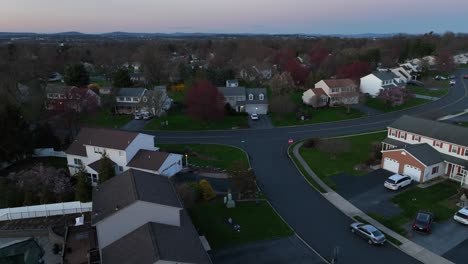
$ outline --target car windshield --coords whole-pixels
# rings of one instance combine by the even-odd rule
[[[396,180],[391,179],[387,179],[387,182],[391,184],[395,184],[396,182]]]
[[[430,218],[431,217],[427,214],[418,214],[417,217],[417,221],[424,222],[428,222]]]
[[[376,230],[371,233],[376,237],[379,237],[383,235],[379,230]]]

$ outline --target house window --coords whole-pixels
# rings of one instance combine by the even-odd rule
[[[396,137],[396,130],[391,130],[391,135]]]
[[[125,101],[129,101],[130,102],[131,101],[131,97],[125,97]]]
[[[118,100],[121,101],[125,101],[125,98],[123,97],[118,97]]]
[[[456,154],[457,152],[458,154],[458,147],[454,146],[452,146],[451,152]]]
[[[74,164],[77,165],[82,165],[82,161],[80,159],[76,159],[75,157],[74,162]]]
[[[438,165],[437,167],[433,167],[432,170],[432,174],[434,174],[438,173],[439,169]]]
[[[420,142],[421,140],[421,136],[416,136],[415,134],[414,139],[414,141],[416,141]]]
[[[402,133],[400,134],[400,138],[401,138],[405,139],[406,137],[406,133]]]
[[[253,96],[254,98],[253,94],[249,94],[249,100],[253,100]]]
[[[264,100],[264,94],[260,94],[259,96],[259,100]]]
[[[465,149],[465,156],[468,156],[468,149]]]
[[[138,102],[138,98],[133,97],[132,100],[134,102]]]
[[[97,183],[98,182],[97,175],[95,174],[91,174],[91,180],[93,183]]]
[[[438,147],[442,147],[442,142],[436,141],[435,141],[434,145]]]
[[[143,102],[147,103],[145,102],[147,102],[147,97],[143,97]]]
[[[123,172],[123,167],[122,166],[118,166],[119,171],[122,172]]]

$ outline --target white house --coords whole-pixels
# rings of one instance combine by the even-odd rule
[[[373,97],[377,96],[382,89],[389,89],[397,87],[403,87],[404,83],[399,77],[392,72],[374,72],[370,74],[361,78],[360,87],[362,93],[367,94]]]
[[[390,69],[391,73],[392,72],[399,77],[402,81],[406,83],[407,82],[410,80],[414,79],[413,78],[410,72],[407,71],[405,67],[399,66],[401,67],[398,67]]]
[[[82,128],[75,140],[66,151],[67,162],[71,175],[76,174],[81,166],[83,167],[93,185],[97,185],[99,177],[98,173],[100,160],[104,152],[114,164],[116,173],[119,174],[131,168],[170,177],[182,170],[182,155],[169,153],[159,152],[155,144],[154,136],[146,134],[108,129]]]
[[[454,60],[455,63],[458,64],[468,64],[468,53],[466,54],[460,54],[453,56]]]

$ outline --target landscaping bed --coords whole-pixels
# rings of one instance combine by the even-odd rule
[[[290,228],[276,213],[267,201],[261,200],[258,203],[254,202],[237,202],[235,208],[228,209],[222,202],[205,203],[197,205],[190,210],[190,214],[197,229],[205,236],[213,249],[218,249],[256,241],[273,239],[292,235],[295,233]],[[236,231],[233,227],[234,223],[240,225],[240,232]],[[233,224],[228,223],[228,218],[233,219]]]
[[[244,168],[250,168],[248,158],[243,150],[226,145],[206,144],[156,144],[163,151],[184,154],[182,155],[188,154],[188,161],[189,165],[193,165],[201,167],[210,167],[225,170],[232,169],[232,165],[238,165]]]
[[[319,177],[328,185],[333,188],[335,184],[331,181],[330,176],[342,173],[353,175],[363,175],[369,171],[365,169],[361,170],[356,170],[356,167],[359,167],[372,158],[372,156],[376,151],[375,147],[387,136],[386,132],[381,132],[377,133],[334,139],[329,140],[340,142],[340,144],[330,144],[330,148],[336,148],[335,152],[325,151],[317,147],[313,147],[307,148],[307,141],[299,150],[300,154],[316,174]],[[341,149],[343,145],[347,145],[345,149]]]
[[[409,99],[404,103],[400,105],[392,107],[388,105],[383,101],[377,98],[368,97],[366,100],[365,105],[374,109],[379,110],[385,112],[389,112],[401,110],[413,107],[430,102],[430,100],[423,99],[419,98],[413,98]]]

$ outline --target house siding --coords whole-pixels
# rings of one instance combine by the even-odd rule
[[[180,212],[181,208],[174,207],[151,203],[143,201],[138,201],[126,207],[121,209],[113,214],[97,223],[96,227],[99,244],[101,249],[105,247],[126,235],[145,224],[149,222],[153,222],[175,226],[180,226]]]
[[[419,161],[406,151],[399,149],[400,150],[387,151],[383,152],[382,157],[381,165],[383,168],[385,158],[388,158],[399,161],[399,166],[398,173],[402,175],[404,170],[404,165],[409,165],[418,168],[423,172],[425,171],[426,167],[426,166]],[[421,175],[421,182],[423,179],[423,175]],[[404,153],[406,154],[401,154]]]
[[[446,166],[444,162],[442,162],[440,163],[426,167],[423,177],[423,182],[425,182],[434,178],[444,175],[445,171],[445,166]],[[432,174],[432,170],[436,167],[438,167],[438,172],[434,174]]]
[[[366,76],[361,78],[360,89],[362,93],[366,94],[366,93],[373,97],[377,96],[380,91],[381,88],[382,90],[382,81],[378,78],[372,74]]]
[[[155,143],[154,136],[139,133],[134,139],[127,147],[125,150],[126,154],[126,158],[125,163],[126,164],[133,158],[140,149],[155,151],[159,150],[159,148],[155,147]]]

